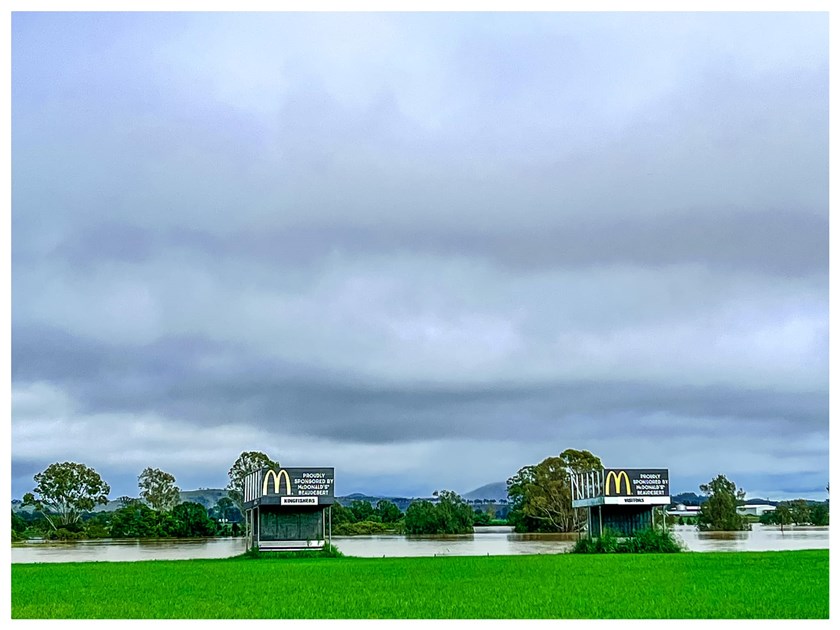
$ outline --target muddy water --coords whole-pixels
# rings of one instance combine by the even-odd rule
[[[484,527],[471,534],[456,536],[409,537],[405,536],[372,536],[334,537],[333,542],[346,556],[373,557],[461,556],[552,554],[568,551],[577,539],[577,534],[515,534],[510,527]],[[12,563],[99,561],[122,561],[221,558],[234,556],[245,552],[244,538],[216,538],[181,540],[103,540],[65,543],[33,543],[12,546]],[[691,526],[675,526],[674,531],[690,551],[761,551],[829,548],[828,527],[791,527],[782,532],[776,527],[755,525],[749,532],[699,532]]]
[[[444,536],[371,536],[334,537],[333,542],[345,555],[361,557],[468,556],[553,554],[565,552],[573,547],[578,538],[578,534],[514,534],[511,527],[476,528],[475,534]]]
[[[245,538],[211,538],[207,539],[116,540],[106,539],[88,541],[31,543],[12,546],[12,563],[51,562],[129,561],[149,560],[203,559],[231,557],[243,553],[246,549]]]
[[[674,526],[674,533],[685,542],[688,548],[693,551],[763,551],[813,549],[829,549],[829,527],[787,526],[783,532],[776,526],[766,526],[754,524],[751,531],[737,532],[698,532],[694,526]]]

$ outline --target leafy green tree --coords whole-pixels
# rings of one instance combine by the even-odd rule
[[[173,533],[175,536],[184,538],[193,537],[205,537],[214,535],[216,527],[214,522],[209,517],[206,509],[203,505],[193,502],[184,502],[174,507],[171,514],[175,521],[175,527]]]
[[[138,483],[140,490],[140,497],[148,503],[150,507],[156,511],[168,511],[180,502],[180,489],[175,484],[175,477],[169,473],[156,468],[146,467],[138,478]]]
[[[426,500],[418,500],[411,503],[406,510],[405,521],[406,534],[432,534],[441,533],[442,527],[439,516],[434,504]]]
[[[225,519],[230,522],[235,522],[241,520],[242,516],[232,499],[228,497],[222,497],[217,501],[216,510],[219,518]]]
[[[12,542],[26,540],[26,536],[24,534],[27,528],[27,523],[13,511],[11,511],[11,538]]]
[[[824,502],[813,505],[810,510],[810,523],[816,526],[829,526],[829,511],[828,502]]]
[[[455,534],[472,533],[473,529],[473,511],[470,505],[465,502],[457,493],[447,490],[443,490],[438,493],[439,500],[436,509],[440,515],[439,521],[443,529],[440,533]]]
[[[402,518],[402,512],[396,504],[388,500],[381,500],[376,503],[375,514],[378,515],[382,523],[394,523],[398,521]]]
[[[23,511],[15,513],[26,525],[24,533],[27,538],[38,538],[45,537],[46,533],[53,529],[48,521],[43,515],[36,511],[28,512]]]
[[[12,531],[16,532],[21,533],[28,527],[25,521],[13,511],[11,511],[11,527]]]
[[[773,513],[773,523],[780,525],[781,530],[784,531],[784,526],[793,523],[793,515],[789,506],[785,503],[780,503],[776,508],[776,509]]]
[[[141,538],[156,537],[162,534],[157,513],[145,504],[139,501],[133,501],[113,512],[110,523],[110,533],[113,538]]]
[[[799,499],[789,502],[790,509],[793,522],[798,525],[803,524],[810,523],[811,519],[811,510],[806,500],[802,499]]]
[[[439,500],[437,505],[425,500],[415,501],[410,504],[405,515],[405,531],[409,534],[452,534],[471,533],[473,529],[473,512],[471,507],[458,495],[452,491],[444,490],[437,493]]]
[[[217,531],[217,535],[224,536],[236,536],[240,530],[240,527],[235,527],[236,521],[240,519],[241,515],[231,499],[223,495],[217,502],[208,512],[209,517],[216,523]]]
[[[366,521],[355,523],[345,523],[333,529],[334,534],[343,536],[347,535],[351,536],[356,535],[375,535],[389,531],[388,525],[378,522]]]
[[[352,501],[349,507],[350,510],[353,514],[356,522],[368,521],[374,512],[374,509],[370,502],[356,499]]]
[[[356,522],[355,516],[351,510],[337,502],[335,502],[331,507],[331,521],[334,534],[337,528],[347,524],[351,524]]]
[[[95,470],[82,464],[71,462],[53,463],[43,471],[34,476],[36,486],[33,491],[24,495],[22,505],[30,505],[43,514],[54,530],[76,526],[83,512],[93,510],[96,505],[107,503],[110,488]]]
[[[252,472],[266,468],[276,469],[280,467],[279,463],[271,459],[265,453],[254,451],[249,452],[242,452],[228,472],[229,482],[226,488],[228,495],[233,501],[241,514],[245,514],[243,496],[244,480]]]
[[[87,538],[106,538],[110,536],[110,524],[113,513],[105,511],[87,513],[83,518],[83,529],[84,533]]]
[[[736,484],[729,480],[723,475],[719,475],[707,484],[700,485],[701,492],[708,496],[707,500],[701,504],[698,519],[699,529],[706,531],[735,531],[744,529],[745,521],[743,517],[737,513],[739,502],[743,501],[745,494],[743,490],[736,490]]]
[[[474,509],[473,524],[475,526],[486,526],[490,524],[491,520],[490,514],[485,511],[478,509]]]
[[[600,458],[585,450],[566,449],[557,457],[548,457],[537,465],[524,467],[507,481],[508,493],[512,506],[508,519],[518,531],[565,532],[579,531],[585,523],[585,510],[572,508],[572,502],[570,474],[604,469]]]

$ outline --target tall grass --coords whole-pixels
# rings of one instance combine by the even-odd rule
[[[677,539],[670,530],[649,528],[636,532],[633,536],[620,538],[616,533],[607,527],[599,538],[580,538],[572,549],[572,553],[677,553],[685,550],[683,543]]]
[[[284,561],[255,561],[244,557],[222,560],[202,560],[12,565],[12,618],[398,618],[828,618],[828,550],[782,552],[508,556],[421,558],[290,558]]]
[[[261,560],[292,560],[304,558],[339,558],[345,556],[336,546],[326,543],[323,547],[318,549],[275,552],[261,552],[254,548],[246,550],[239,558]]]

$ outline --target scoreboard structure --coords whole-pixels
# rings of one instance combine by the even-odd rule
[[[607,527],[623,535],[631,535],[636,531],[654,526],[654,510],[656,505],[667,506],[671,502],[668,469],[655,468],[634,469],[630,468],[608,469],[580,472],[571,474],[572,508],[587,508],[587,530],[590,536],[598,538]]]
[[[294,550],[323,548],[326,542],[331,542],[331,506],[335,503],[334,490],[334,468],[298,468],[262,469],[251,473],[244,479],[243,498],[248,535],[248,547],[266,551]]]

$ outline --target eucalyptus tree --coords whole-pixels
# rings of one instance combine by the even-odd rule
[[[745,496],[743,489],[738,490],[735,483],[727,479],[724,475],[720,474],[709,482],[700,486],[700,491],[709,498],[701,504],[698,519],[698,525],[700,530],[730,531],[744,530],[745,520],[737,511],[738,506]]]
[[[175,477],[169,473],[157,468],[146,467],[137,479],[140,490],[140,497],[154,510],[159,512],[172,510],[180,501],[180,488],[175,485]]]
[[[241,453],[228,472],[229,482],[226,488],[229,497],[233,500],[240,512],[244,515],[244,506],[243,487],[245,478],[252,472],[265,468],[279,468],[280,464],[270,458],[264,453],[255,451]]]
[[[52,463],[43,471],[33,476],[37,486],[23,497],[23,505],[30,505],[43,514],[53,529],[72,527],[79,522],[83,513],[91,511],[98,505],[107,503],[110,487],[94,469],[83,464],[72,462]]]
[[[603,468],[600,458],[585,450],[565,449],[559,456],[546,458],[537,465],[525,466],[507,481],[508,494],[512,504],[509,521],[513,523],[517,531],[564,532],[580,531],[585,522],[585,510],[572,508],[572,501],[570,475],[579,472],[599,470]]]

